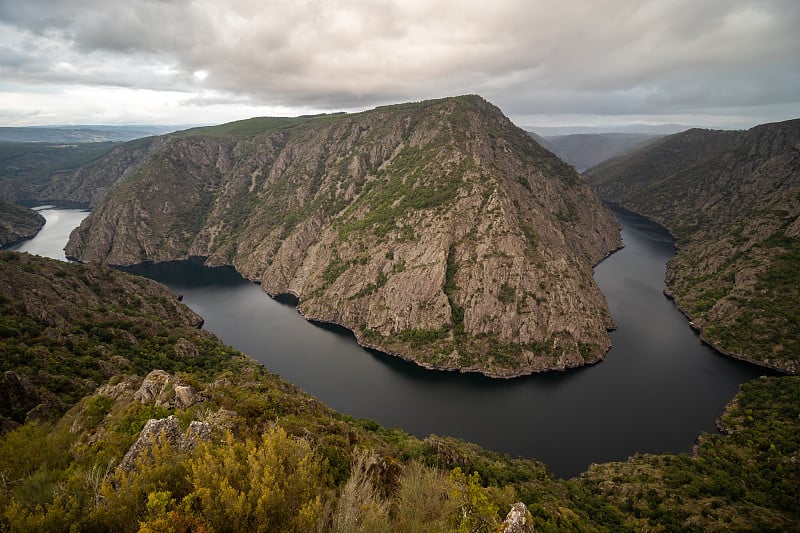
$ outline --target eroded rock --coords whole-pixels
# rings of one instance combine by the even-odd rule
[[[170,382],[171,376],[166,372],[162,370],[153,370],[146,376],[141,385],[134,395],[134,399],[142,403],[146,403],[150,401],[157,400],[164,391]]]
[[[513,505],[501,526],[500,531],[504,533],[532,533],[534,529],[532,516],[523,502],[518,502]]]
[[[129,472],[134,466],[137,460],[143,456],[152,456],[153,447],[162,439],[164,443],[168,444],[175,449],[182,451],[192,451],[200,441],[210,441],[212,436],[212,425],[206,422],[192,421],[185,432],[181,432],[178,421],[173,414],[163,419],[150,419],[142,430],[137,440],[128,450],[120,463],[119,468]]]
[[[184,409],[203,401],[205,397],[190,385],[162,370],[154,370],[147,375],[134,395],[134,399],[142,403],[153,402],[157,405],[169,408],[179,407]]]

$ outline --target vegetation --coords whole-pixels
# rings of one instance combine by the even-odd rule
[[[727,531],[732,530],[797,531],[800,515],[800,465],[797,460],[800,443],[800,406],[797,401],[800,396],[800,377],[762,378],[745,384],[722,418],[721,423],[728,435],[702,435],[696,456],[678,455],[638,456],[625,463],[598,465],[569,485],[574,496],[582,495],[579,500],[592,506],[604,504],[625,511],[624,522],[632,531],[652,528],[657,531]]]
[[[0,142],[0,195],[5,198],[17,200],[36,199],[41,190],[49,184],[51,177],[55,174],[74,170],[104,155],[120,143],[108,142],[64,144]]]
[[[628,155],[610,161],[588,171],[590,182],[602,197],[662,223],[677,239],[680,251],[668,266],[667,285],[677,302],[701,329],[705,338],[718,348],[735,356],[791,372],[797,372],[800,364],[800,331],[797,311],[800,294],[797,274],[800,270],[800,239],[796,230],[800,207],[800,159],[796,147],[800,139],[800,120],[758,126],[746,132],[692,130],[667,137]]]
[[[6,246],[16,242],[22,239],[29,238],[36,234],[44,224],[45,220],[40,214],[30,209],[25,208],[12,203],[0,200],[0,247]]]
[[[3,286],[2,371],[26,378],[60,399],[67,411],[42,420],[36,407],[15,416],[19,425],[0,434],[0,531],[494,531],[514,501],[526,502],[538,531],[714,530],[739,529],[792,530],[800,522],[797,455],[800,451],[800,378],[759,379],[744,386],[722,420],[729,435],[702,436],[698,456],[638,456],[630,462],[597,466],[574,481],[557,480],[538,462],[495,454],[455,439],[432,436],[422,440],[367,420],[355,420],[334,412],[195,326],[197,318],[157,284],[105,268],[73,265],[7,252],[0,256],[3,278],[13,283]],[[198,421],[210,429],[210,437],[186,443],[161,434],[127,467],[121,460],[149,419],[162,419],[173,414],[185,435]],[[174,380],[197,390],[197,402],[183,407],[176,400],[175,387],[164,387],[153,397],[135,396],[143,376],[155,367],[166,369]],[[48,389],[50,381],[85,385]],[[21,294],[33,295],[41,301],[24,302]],[[56,311],[40,313],[44,300]]]

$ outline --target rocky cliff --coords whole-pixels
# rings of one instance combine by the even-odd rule
[[[667,292],[692,319],[705,339],[725,353],[789,372],[797,372],[800,359],[800,192],[800,119],[763,125],[742,132],[692,130],[671,136],[629,155],[609,161],[587,172],[589,182],[601,197],[656,220],[672,231],[681,249],[667,267]]]
[[[481,97],[469,96],[379,108],[368,112],[287,119],[256,119],[170,135],[125,178],[112,171],[120,183],[71,236],[66,253],[81,260],[123,265],[203,256],[209,265],[231,264],[246,277],[259,281],[269,294],[291,293],[300,299],[299,310],[310,319],[340,324],[354,331],[359,342],[409,359],[429,368],[475,371],[494,376],[512,376],[600,361],[610,345],[606,329],[614,327],[603,296],[592,280],[592,266],[619,246],[618,224],[572,168],[544,149]]]
[[[34,236],[44,225],[45,221],[44,217],[37,212],[0,199],[0,248]]]

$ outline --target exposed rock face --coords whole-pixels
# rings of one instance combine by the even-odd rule
[[[174,407],[187,408],[204,400],[203,396],[191,386],[162,370],[157,369],[150,372],[144,379],[138,390],[134,394],[134,399],[142,403],[154,402],[155,404],[170,408]]]
[[[592,266],[620,245],[618,225],[573,169],[542,148],[482,98],[470,96],[381,108],[360,114],[291,119],[257,119],[173,135],[106,198],[71,237],[66,252],[81,260],[123,265],[203,256],[209,265],[231,264],[247,278],[259,281],[269,294],[291,293],[300,299],[300,311],[310,319],[339,324],[353,330],[360,343],[402,356],[430,368],[476,371],[493,376],[512,376],[577,366],[601,360],[610,345],[606,330],[614,326],[604,298],[592,280]]]
[[[0,247],[4,247],[34,236],[45,225],[45,220],[43,216],[37,212],[0,199]]]
[[[587,172],[590,182],[601,197],[649,217],[665,226],[677,239],[679,251],[667,268],[667,293],[693,321],[705,340],[729,355],[796,374],[800,366],[800,124],[799,119],[759,126],[744,132],[693,130],[670,136],[630,155],[609,161]]]
[[[531,533],[534,531],[533,518],[524,503],[519,502],[514,504],[500,527],[501,533]]]
[[[211,426],[207,423],[196,421],[191,422],[185,433],[181,432],[177,419],[172,415],[162,419],[150,419],[145,425],[136,441],[128,450],[118,466],[123,470],[128,471],[133,469],[137,460],[143,456],[151,456],[153,447],[162,439],[171,446],[180,450],[192,450],[200,441],[210,441],[212,434]]]

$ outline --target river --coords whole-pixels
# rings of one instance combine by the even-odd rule
[[[208,269],[195,261],[143,265],[129,270],[162,281],[184,297],[184,302],[205,318],[205,328],[344,414],[374,420],[386,426],[398,426],[420,437],[432,434],[457,436],[499,452],[541,459],[558,476],[573,477],[593,463],[625,459],[634,453],[689,452],[699,432],[715,432],[715,421],[740,384],[770,371],[720,355],[701,343],[686,319],[662,293],[665,263],[675,252],[671,237],[660,227],[635,214],[614,211],[621,223],[625,247],[595,267],[595,278],[607,298],[618,329],[611,333],[613,345],[604,362],[585,368],[506,380],[494,380],[475,375],[428,371],[393,357],[360,348],[348,333],[307,323],[292,306],[270,299],[257,285],[244,280],[231,268]],[[63,259],[63,249],[68,233],[86,213],[53,208],[40,211],[49,220],[41,234],[17,248]],[[49,227],[63,236],[57,243],[45,231]],[[48,235],[48,244],[39,247],[42,235]]]

